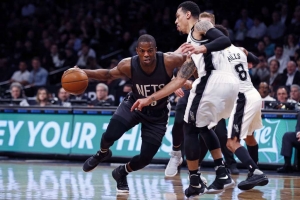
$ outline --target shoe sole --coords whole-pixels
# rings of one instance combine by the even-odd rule
[[[214,189],[210,189],[208,190],[207,190],[206,194],[218,194],[223,192],[225,190],[223,189],[218,190]]]
[[[226,184],[224,185],[224,189],[232,188],[235,187],[235,183],[231,178],[231,183]]]
[[[112,157],[112,153],[109,149],[109,151],[108,155],[101,160],[99,162],[95,167],[90,170],[85,170],[82,168],[84,172],[90,172],[94,170],[98,165],[98,164],[111,158]]]
[[[116,189],[117,193],[121,193],[124,194],[129,193],[129,190],[119,190],[117,187]]]
[[[238,184],[238,188],[241,190],[249,190],[255,187],[256,186],[264,186],[268,184],[269,182],[268,178],[263,178],[265,179],[262,179],[256,182],[256,183],[239,186]]]
[[[201,196],[207,193],[208,190],[205,188],[203,193],[196,194],[192,194],[188,196],[185,194],[185,196],[189,198],[192,197],[193,198]]]
[[[166,169],[165,172],[165,176],[168,177],[173,177],[177,175],[178,171],[178,167],[182,164],[183,160],[182,157],[181,157],[179,165],[177,167],[176,173],[171,175],[166,174]]]

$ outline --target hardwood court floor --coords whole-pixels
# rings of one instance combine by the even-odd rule
[[[96,199],[101,199],[108,200],[112,199],[123,200],[147,200],[177,200],[186,199],[183,191],[188,187],[187,170],[183,169],[180,174],[173,178],[164,178],[164,167],[149,167],[131,174],[127,178],[130,189],[129,195],[116,195],[116,183],[111,176],[111,171],[118,165],[101,165],[93,171],[89,173],[82,172],[82,164],[43,161],[39,162],[35,161],[20,161],[0,160],[0,199]],[[300,200],[300,180],[299,176],[283,176],[275,175],[268,175],[270,181],[268,185],[264,187],[258,187],[250,191],[243,192],[236,187],[225,191],[219,195],[207,194],[192,199],[214,199],[227,200],[238,199],[242,200],[247,199],[262,200],[260,199],[273,200]],[[209,184],[213,181],[215,176],[213,171],[204,171],[203,174],[207,179]],[[246,178],[246,173],[242,173],[240,176],[232,176],[237,183]]]

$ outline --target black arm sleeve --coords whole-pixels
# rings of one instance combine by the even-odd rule
[[[253,54],[250,52],[248,52],[247,59],[247,61],[253,63],[251,64],[255,64],[255,65],[259,63],[259,61],[258,57],[257,57]]]
[[[230,46],[231,44],[231,42],[229,38],[222,33],[222,32],[215,28],[211,28],[206,32],[205,37],[210,40],[212,41],[204,45],[207,49],[207,52],[219,51],[224,49]]]

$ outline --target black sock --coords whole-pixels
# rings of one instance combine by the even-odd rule
[[[291,157],[285,156],[284,155],[285,165],[291,166]]]
[[[174,151],[180,151],[181,149],[181,145],[177,146],[178,147],[173,146],[172,149]]]
[[[258,167],[255,163],[250,156],[248,151],[247,151],[245,147],[241,146],[240,147],[236,149],[234,153],[243,164],[246,165],[250,172],[254,172],[255,169],[258,169]]]
[[[236,148],[235,154],[242,163],[246,165],[250,172],[254,172],[255,169],[258,169],[258,167],[254,161],[253,161],[245,147],[241,146],[237,149]]]
[[[250,155],[253,161],[257,164],[258,162],[258,144],[254,145],[256,146],[248,146],[247,144],[247,148]]]
[[[214,160],[215,167],[216,166],[220,166],[224,165],[223,158],[221,158]]]
[[[197,174],[198,170],[199,169],[195,170],[189,170],[190,175]]]

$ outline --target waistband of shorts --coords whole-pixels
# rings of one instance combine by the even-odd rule
[[[210,73],[214,74],[227,75],[234,77],[236,76],[232,73],[227,71],[217,70],[212,70],[212,72]]]
[[[235,77],[231,72],[220,70],[211,70],[211,72],[210,70],[211,74],[218,74],[225,75],[225,74],[230,76]],[[198,72],[199,77],[205,76],[208,72],[207,71],[203,71],[199,73]]]

